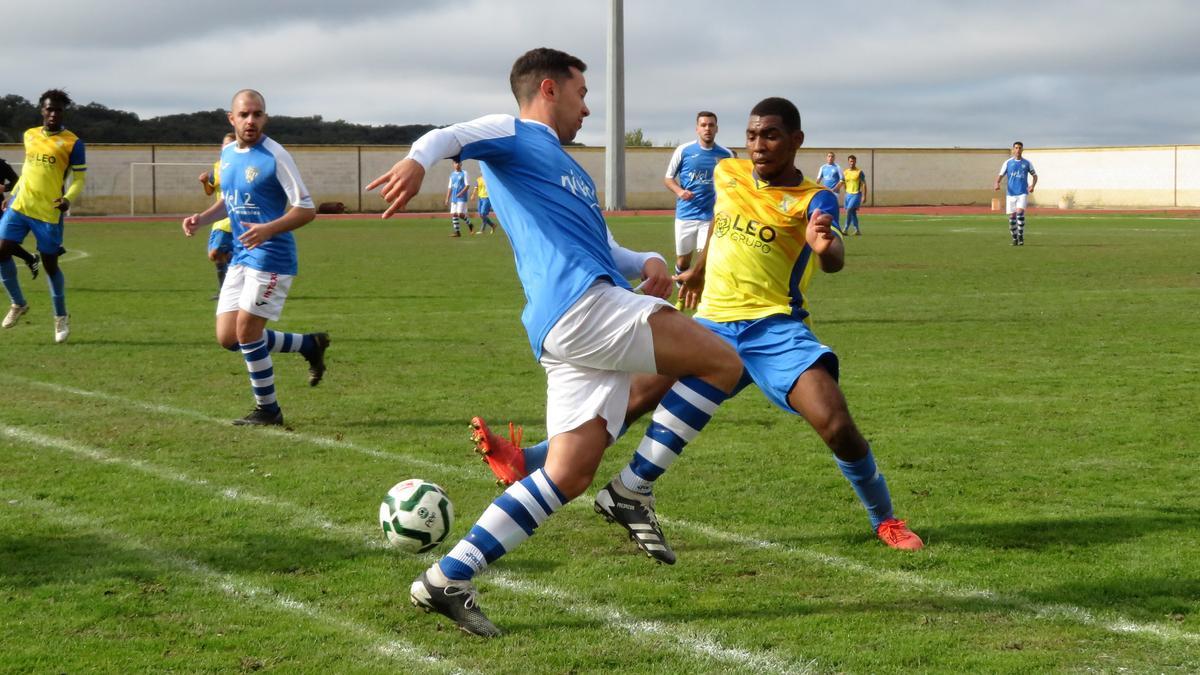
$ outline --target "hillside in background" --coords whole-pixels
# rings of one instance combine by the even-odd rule
[[[115,109],[93,102],[72,107],[67,113],[66,126],[87,143],[218,143],[230,127],[224,110],[201,111],[142,119],[135,113]],[[325,144],[408,145],[422,134],[437,127],[428,124],[376,126],[350,123],[342,120],[326,121],[320,116],[295,117],[271,115],[269,136],[282,143]],[[0,143],[20,143],[24,130],[41,124],[41,117],[36,105],[20,96],[9,94],[0,99]]]

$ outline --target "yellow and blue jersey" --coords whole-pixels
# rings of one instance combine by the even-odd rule
[[[808,316],[806,290],[818,262],[805,237],[809,216],[816,208],[833,216],[835,236],[839,236],[837,197],[833,192],[805,177],[798,186],[786,187],[767,184],[755,177],[751,160],[727,159],[716,165],[713,177],[716,195],[712,233],[707,250],[704,293],[696,317],[718,322],[752,320],[783,313],[803,320]]]
[[[43,127],[33,127],[24,133],[25,157],[21,176],[14,190],[14,197],[10,207],[25,216],[48,223],[57,223],[61,221],[62,212],[54,205],[55,200],[63,198],[68,172],[82,173],[87,170],[84,143],[73,133],[65,129],[53,133],[45,131]]]
[[[220,161],[213,163],[213,168],[209,175],[208,185],[213,188],[216,201],[219,202],[223,201],[220,189]],[[212,226],[212,231],[232,232],[229,218],[227,217],[216,222]]]
[[[477,197],[480,199],[488,199],[489,197],[484,177],[480,175],[477,179]]]
[[[845,190],[847,194],[861,194],[865,176],[864,172],[860,169],[847,169],[843,171],[843,178]]]

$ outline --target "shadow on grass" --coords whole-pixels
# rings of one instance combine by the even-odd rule
[[[1194,510],[1176,509],[1167,513],[1121,516],[1098,516],[1082,518],[1044,518],[1010,521],[966,523],[939,526],[932,524],[921,528],[921,533],[926,540],[932,542],[948,542],[959,546],[998,549],[1036,550],[1068,546],[1093,547],[1137,540],[1151,533],[1178,531],[1182,537],[1191,538],[1195,536],[1200,512]]]

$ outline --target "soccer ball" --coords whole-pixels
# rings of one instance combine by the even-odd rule
[[[380,523],[385,536],[393,546],[415,553],[428,551],[443,542],[448,534],[453,520],[453,506],[446,492],[438,485],[419,479],[409,479],[395,485],[388,492],[380,506]]]

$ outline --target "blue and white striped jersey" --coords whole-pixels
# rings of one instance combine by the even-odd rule
[[[264,135],[256,145],[241,149],[235,141],[228,144],[222,150],[220,162],[220,187],[234,236],[234,252],[231,265],[243,265],[261,271],[292,275],[297,273],[298,262],[294,237],[291,232],[277,234],[253,249],[247,250],[238,238],[247,230],[247,225],[268,223],[283,216],[290,207],[314,208],[311,197],[290,154],[278,143]]]

